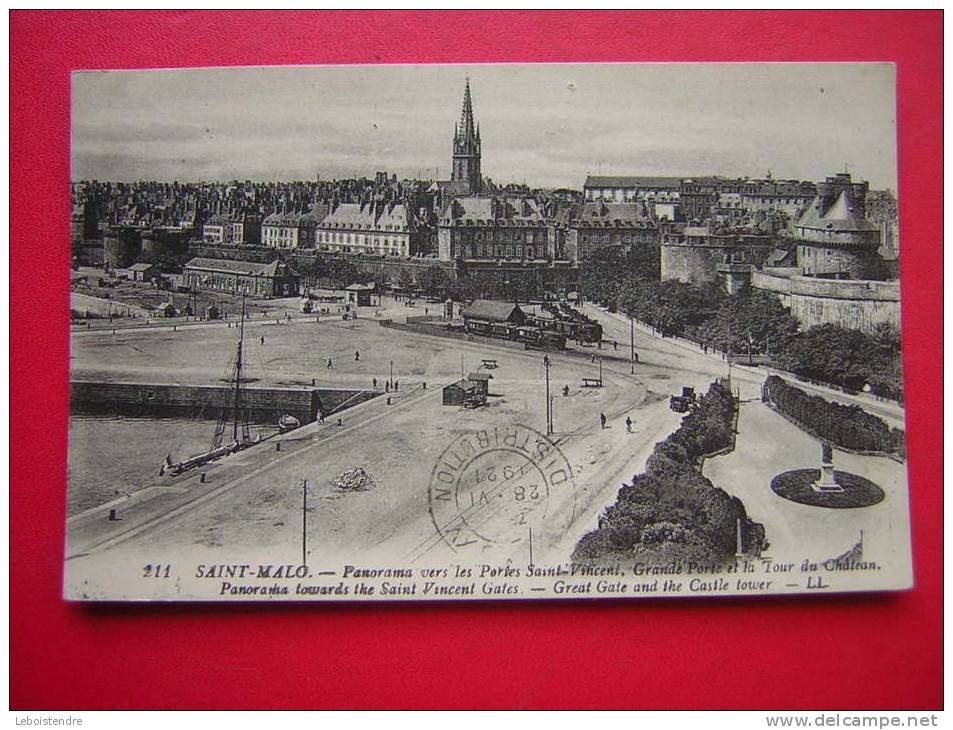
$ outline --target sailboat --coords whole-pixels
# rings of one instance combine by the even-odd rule
[[[174,476],[207,463],[257,444],[261,440],[259,435],[251,436],[250,415],[245,392],[245,384],[243,348],[244,342],[245,300],[243,295],[240,333],[235,356],[231,364],[227,382],[233,384],[228,401],[217,424],[212,444],[209,450],[178,462],[172,460],[171,454],[167,455],[159,470],[160,477],[169,474]]]

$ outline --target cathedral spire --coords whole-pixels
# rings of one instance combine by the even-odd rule
[[[459,132],[469,139],[475,137],[474,121],[470,88],[468,75],[466,78],[464,95]]]
[[[480,168],[481,145],[478,126],[475,124],[469,80],[467,76],[465,83],[464,95],[460,121],[455,124],[453,148],[452,174],[451,178],[453,182],[465,183],[465,188],[468,194],[478,194],[482,188],[482,180]]]

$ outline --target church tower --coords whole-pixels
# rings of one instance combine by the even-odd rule
[[[467,76],[464,94],[463,105],[460,122],[456,124],[453,143],[452,172],[451,181],[465,183],[469,194],[479,194],[482,189],[482,181],[480,164],[481,158],[481,147],[479,126],[474,124],[472,104],[468,77]]]

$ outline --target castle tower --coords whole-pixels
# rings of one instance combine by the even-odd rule
[[[481,157],[481,147],[479,126],[474,124],[472,104],[468,77],[467,76],[460,122],[455,125],[453,145],[452,170],[451,181],[467,183],[467,193],[474,194],[481,192],[482,182],[480,163]]]

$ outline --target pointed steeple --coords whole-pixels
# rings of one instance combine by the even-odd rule
[[[464,96],[460,122],[459,127],[459,134],[461,134],[467,139],[474,139],[475,133],[472,104],[469,80],[468,75],[466,78]]]
[[[463,102],[460,120],[455,124],[453,146],[453,154],[451,180],[457,182],[466,183],[466,189],[469,194],[479,193],[482,188],[482,179],[480,171],[481,144],[479,134],[479,129],[474,120],[472,100],[469,82],[469,77],[466,77]]]

